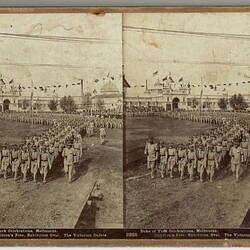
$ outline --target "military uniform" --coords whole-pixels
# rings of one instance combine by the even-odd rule
[[[165,146],[166,145],[161,144],[160,147],[159,151],[160,157],[160,167],[159,165],[160,169],[161,176],[163,179],[166,174],[167,156],[168,158],[167,149]]]
[[[39,169],[40,173],[43,177],[43,183],[46,183],[46,179],[48,172],[51,167],[51,164],[49,154],[45,149],[46,148],[43,148],[41,153],[40,160],[41,160]]]
[[[173,178],[173,171],[175,164],[176,166],[177,160],[177,151],[176,149],[172,147],[172,144],[168,149],[168,160],[167,165],[168,163],[168,169],[170,173],[170,177]]]
[[[27,149],[27,146],[25,146],[21,153],[21,171],[23,175],[23,180],[24,182],[27,181],[27,173],[30,167],[30,157],[29,153]]]
[[[194,148],[191,144],[191,148],[189,149],[187,154],[188,168],[189,177],[190,181],[193,181],[194,177],[194,172],[196,167],[197,161],[196,154],[194,150]]]
[[[233,146],[230,151],[229,154],[231,157],[231,169],[234,174],[235,172],[235,177],[236,181],[239,181],[239,177],[241,165],[243,154],[243,152],[241,148],[239,147],[241,146]]]
[[[14,174],[14,180],[17,180],[18,171],[21,163],[21,157],[20,152],[17,147],[13,147],[15,148],[11,151],[11,159],[12,171]]]
[[[39,152],[37,148],[33,147],[32,151],[31,149],[30,157],[31,163],[30,163],[31,165],[30,170],[33,175],[33,179],[35,183],[36,182],[36,178],[38,170],[40,166],[40,156]]]
[[[178,169],[181,181],[182,180],[184,179],[185,169],[187,162],[187,152],[183,145],[178,149],[177,153],[178,157]]]
[[[155,178],[156,170],[156,162],[158,158],[158,148],[157,144],[153,143],[147,143],[146,145],[145,152],[147,156],[147,159],[149,167],[151,170],[151,178]]]

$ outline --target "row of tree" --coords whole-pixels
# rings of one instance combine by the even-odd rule
[[[228,103],[232,109],[236,111],[245,110],[248,108],[248,105],[246,101],[242,95],[240,94],[237,95],[235,94],[228,99],[224,98],[219,99],[218,104],[221,110],[227,110],[228,108]]]
[[[59,101],[56,99],[51,99],[48,104],[47,103],[49,109],[52,111],[57,111],[59,107],[65,112],[68,113],[72,113],[76,111],[77,107],[77,106],[74,100],[71,96],[63,96]],[[27,99],[22,100],[24,101],[18,103],[19,108],[26,110],[31,106],[31,101]],[[33,104],[33,109],[36,110],[41,110],[43,105],[39,99],[37,99]],[[102,99],[98,99],[96,103],[96,107],[101,110],[103,107],[104,102]],[[90,104],[85,104],[88,105]]]

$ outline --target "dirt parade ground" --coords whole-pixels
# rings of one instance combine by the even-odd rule
[[[45,184],[39,179],[37,184],[33,182],[31,176],[28,182],[24,183],[20,177],[16,183],[12,178],[6,179],[0,177],[0,195],[1,197],[0,210],[1,215],[0,222],[0,228],[84,228],[89,226],[87,221],[82,221],[80,216],[88,199],[88,196],[96,182],[99,186],[103,198],[97,201],[94,216],[94,224],[92,220],[91,227],[95,228],[104,227],[108,228],[111,227],[121,228],[123,225],[123,198],[122,191],[123,187],[122,170],[122,129],[107,129],[106,145],[100,145],[98,135],[91,137],[83,137],[83,157],[79,165],[76,170],[74,180],[70,185],[65,178],[63,171],[63,166],[59,166],[49,174],[47,183]],[[0,138],[3,143],[22,143],[24,136],[40,134],[46,127],[38,125],[31,125],[23,123],[7,122],[0,121],[0,131],[5,131],[0,133]]]
[[[250,179],[247,168],[242,172],[240,182],[236,183],[229,168],[224,169],[223,172],[217,173],[213,183],[207,182],[201,183],[197,180],[190,182],[187,178],[182,181],[178,178],[176,173],[173,179],[169,178],[161,179],[159,173],[157,178],[151,180],[149,171],[146,165],[146,157],[144,154],[145,143],[149,135],[153,136],[157,139],[163,139],[166,143],[173,142],[186,142],[190,136],[212,128],[210,124],[204,124],[187,121],[183,121],[166,118],[159,118],[151,117],[149,118],[127,118],[126,123],[126,152],[127,160],[125,168],[125,208],[126,206],[125,225],[128,228],[239,228],[249,208],[250,198],[248,191],[250,187]]]

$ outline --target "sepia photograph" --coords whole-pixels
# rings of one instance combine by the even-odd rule
[[[123,53],[124,77],[126,81],[125,96],[125,114],[126,160],[124,164],[125,202],[125,228],[161,229],[214,228],[250,228],[249,196],[250,132],[250,92],[249,35],[250,13],[125,13],[123,19]]]
[[[123,228],[123,176],[122,167],[123,129],[122,56],[122,13],[99,15],[89,13],[61,14],[57,13],[27,14],[0,14],[0,152],[0,228],[51,228],[64,229]]]

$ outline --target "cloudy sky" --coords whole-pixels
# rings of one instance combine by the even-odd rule
[[[122,14],[109,14],[98,16],[91,14],[28,14],[18,15],[14,14],[10,15],[2,14],[0,17],[0,74],[2,74],[4,81],[8,82],[14,78],[14,85],[30,86],[32,80],[35,86],[61,85],[76,83],[81,79],[85,79],[85,85],[88,90],[95,88],[99,89],[103,82],[94,83],[94,79],[102,79],[108,75],[115,77],[115,82],[121,90],[122,56]],[[67,88],[67,94],[76,95],[80,95],[80,86],[76,85]],[[64,88],[56,89],[59,95],[66,93]]]
[[[204,84],[218,84],[242,82],[250,80],[250,14],[240,13],[162,13],[164,14],[156,13],[130,13],[124,15],[124,35],[123,33],[124,46],[123,50],[124,56],[124,68],[126,76],[131,85],[143,85],[147,79],[151,87],[158,78],[162,79],[171,71],[172,79],[177,80],[183,76],[184,81],[193,84],[200,84],[201,80]],[[228,88],[229,93],[243,92],[245,93],[250,92],[250,84],[244,84],[234,85]],[[204,92],[213,94],[216,91],[206,88]],[[193,88],[193,93],[198,93],[201,88]],[[217,88],[217,93],[225,87]],[[159,72],[156,76],[152,76],[155,71]],[[136,91],[132,87],[129,91]]]

